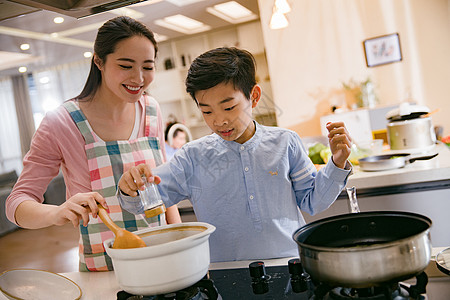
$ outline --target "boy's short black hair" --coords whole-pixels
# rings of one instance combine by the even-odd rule
[[[256,65],[255,60],[251,53],[245,50],[232,47],[221,47],[206,52],[197,57],[192,63],[189,69],[187,77],[185,82],[187,91],[195,101],[198,104],[195,94],[197,91],[209,89],[221,83],[227,83],[232,82],[236,90],[242,91],[246,98],[250,99],[251,92],[256,83],[255,75],[256,71]]]

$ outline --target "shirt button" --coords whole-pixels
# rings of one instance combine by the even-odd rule
[[[247,167],[245,167],[244,170],[247,171],[250,169]]]
[[[245,148],[246,147],[242,146],[241,145],[240,150],[244,150]]]
[[[252,194],[249,198],[252,200],[253,198],[254,200],[254,196]]]

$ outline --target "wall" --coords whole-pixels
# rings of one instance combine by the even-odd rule
[[[450,17],[449,0],[405,0],[401,1],[381,0],[301,0],[289,1],[292,9],[287,15],[290,25],[286,28],[272,31],[268,26],[272,12],[274,1],[259,0],[260,16],[272,86],[274,101],[278,109],[277,119],[278,125],[296,130],[300,135],[309,136],[320,134],[319,117],[328,113],[336,91],[342,87],[342,83],[352,79],[364,81],[369,75],[375,84],[380,106],[398,104],[406,98],[411,98],[421,105],[426,105],[432,110],[439,108],[439,112],[433,115],[433,124],[444,126],[444,134],[450,134],[450,108],[448,92],[450,81]],[[366,67],[362,43],[365,39],[396,32],[399,33],[403,58],[401,62],[370,68]]]

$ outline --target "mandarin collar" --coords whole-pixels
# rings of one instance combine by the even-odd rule
[[[257,146],[260,142],[263,135],[264,128],[257,122],[254,119],[253,121],[255,125],[255,132],[254,134],[249,140],[242,144],[238,143],[234,141],[227,141],[217,135],[217,136],[222,143],[228,147],[238,152],[242,150],[242,146],[245,149],[251,149]]]

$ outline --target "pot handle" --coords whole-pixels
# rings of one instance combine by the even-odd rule
[[[356,189],[354,186],[350,188],[348,186],[346,189],[349,199],[349,209],[351,213],[359,213],[360,211],[358,203],[356,196]]]
[[[428,160],[433,158],[437,156],[438,154],[439,153],[435,153],[435,154],[427,156],[425,156],[417,157],[409,159],[409,163],[412,163],[417,160]]]

